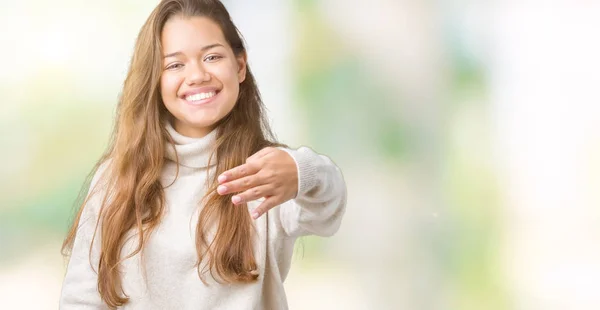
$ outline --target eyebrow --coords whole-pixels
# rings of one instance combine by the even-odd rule
[[[216,47],[224,47],[222,44],[216,43],[214,44],[207,45],[201,48],[201,52],[202,50],[203,52]],[[172,57],[183,55],[184,54],[180,51],[178,51],[176,52],[170,53],[163,56],[163,58],[167,58]]]

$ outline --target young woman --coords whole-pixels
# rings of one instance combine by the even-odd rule
[[[239,33],[222,3],[217,0],[163,0],[154,10],[140,31],[117,111],[117,120],[110,146],[96,167],[87,196],[62,247],[70,257],[60,299],[60,309],[288,309],[283,284],[289,270],[295,239],[304,235],[330,236],[338,230],[346,204],[346,187],[340,169],[329,159],[305,147],[290,149],[274,141],[265,118],[263,106],[254,78],[247,63],[247,53]]]

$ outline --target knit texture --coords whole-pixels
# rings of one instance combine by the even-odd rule
[[[289,271],[295,241],[299,236],[310,235],[330,236],[338,230],[346,206],[346,187],[340,169],[327,157],[316,153],[309,148],[284,149],[295,161],[298,167],[299,189],[296,197],[272,209],[266,214],[255,220],[256,236],[254,252],[258,267],[259,281],[249,284],[220,284],[209,276],[205,277],[208,286],[201,281],[194,266],[197,260],[195,245],[195,233],[199,213],[202,207],[199,202],[206,193],[207,172],[214,173],[214,161],[210,166],[208,160],[216,139],[215,131],[202,138],[184,137],[167,124],[167,130],[175,142],[166,147],[165,154],[166,162],[163,170],[161,182],[165,187],[166,209],[162,220],[145,245],[143,261],[139,253],[123,262],[121,269],[124,293],[130,298],[128,303],[119,309],[159,310],[180,309],[266,309],[288,309],[283,283]],[[98,216],[98,210],[105,191],[100,190],[84,207],[61,292],[59,309],[65,310],[108,309],[101,299],[97,289],[97,272],[100,238],[98,232],[90,255],[90,246]],[[138,242],[133,230],[122,250],[123,258],[132,252]],[[102,174],[110,163],[106,162],[97,172],[92,181],[92,186],[98,183]],[[260,200],[247,203],[249,211],[258,206]]]

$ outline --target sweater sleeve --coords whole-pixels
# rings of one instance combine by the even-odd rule
[[[347,191],[343,176],[339,168],[326,156],[318,154],[308,147],[302,147],[296,150],[284,148],[280,148],[288,153],[296,163],[298,171],[298,191],[296,197],[278,208],[282,228],[288,236],[295,237],[306,235],[331,236],[339,229],[346,205]]]
[[[106,168],[106,164],[103,164],[98,170],[94,176],[90,185],[90,192],[88,192],[88,200],[83,209],[78,226],[65,276],[62,287],[59,304],[59,310],[69,310],[73,309],[82,310],[90,310],[109,309],[102,300],[98,291],[98,277],[97,273],[99,261],[100,247],[100,225],[95,236],[96,226],[100,206],[106,192],[103,186],[98,186],[97,190],[90,196],[90,194],[98,182],[100,176]],[[92,249],[92,238],[94,240]]]

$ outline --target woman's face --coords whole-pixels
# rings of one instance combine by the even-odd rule
[[[191,137],[203,137],[214,129],[216,123],[228,114],[233,108],[236,103],[239,92],[239,84],[244,81],[246,73],[246,63],[245,56],[236,57],[226,40],[219,26],[210,19],[205,17],[194,17],[188,18],[177,16],[173,16],[166,22],[161,34],[162,52],[163,59],[160,86],[162,99],[167,109],[174,117],[174,128],[183,135]]]

